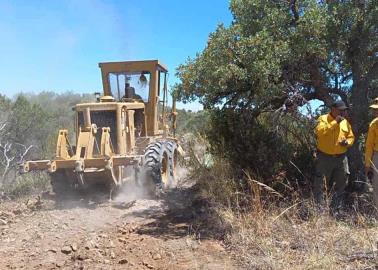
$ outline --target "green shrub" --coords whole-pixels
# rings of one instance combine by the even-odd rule
[[[47,173],[41,172],[33,172],[26,174],[17,176],[15,180],[7,185],[4,189],[6,194],[12,197],[19,197],[28,195],[37,194],[50,188],[50,179]]]

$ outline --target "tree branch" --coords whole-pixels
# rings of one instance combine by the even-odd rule
[[[28,147],[22,144],[16,143],[14,144],[9,142],[3,143],[5,144],[0,143],[0,151],[2,154],[4,158],[4,162],[1,163],[4,165],[4,170],[1,177],[4,180],[9,171],[12,167],[14,167],[20,163],[23,162],[25,157],[33,146],[33,145],[28,146]],[[11,151],[14,145],[16,145],[21,147],[24,149],[20,150],[21,149],[16,150],[12,157],[11,152]]]
[[[6,122],[1,124],[0,125],[0,131],[1,131],[6,127],[7,123]]]
[[[290,9],[294,17],[290,23],[290,25],[294,26],[298,24],[297,23],[299,19],[299,15],[296,5],[296,0],[290,0],[289,7],[290,5]]]
[[[343,77],[340,83],[341,84],[342,84],[346,81],[352,78],[353,74],[354,73],[349,73],[349,74]]]

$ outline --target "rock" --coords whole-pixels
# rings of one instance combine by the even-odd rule
[[[121,259],[117,262],[120,264],[127,264],[128,262],[129,261],[125,258]]]
[[[12,212],[2,212],[0,216],[7,218],[14,218],[17,216]]]
[[[84,261],[88,260],[89,258],[87,255],[83,254],[79,254],[76,258],[77,260]]]
[[[91,242],[87,242],[84,247],[86,250],[90,250],[91,246],[92,248]]]
[[[127,234],[128,232],[128,231],[122,228],[121,228],[117,231],[122,234]]]
[[[106,259],[104,259],[103,263],[104,261],[104,264],[110,264],[110,261]]]
[[[76,262],[74,265],[74,269],[79,269],[80,270],[84,269],[84,267],[81,262]]]
[[[156,268],[152,265],[146,262],[141,263],[149,269],[153,269]]]
[[[64,246],[61,250],[62,253],[66,254],[70,254],[72,251],[71,247],[69,246]]]
[[[0,225],[7,225],[8,222],[4,219],[0,219]]]
[[[151,257],[155,260],[159,260],[162,259],[162,256],[158,253],[155,254]]]
[[[71,246],[72,251],[77,251],[78,247],[76,243],[72,243]]]
[[[175,256],[173,252],[168,252],[166,253],[169,257],[174,258],[175,258]]]
[[[102,255],[103,251],[101,250],[96,249],[96,253],[98,257],[103,257],[103,253]]]
[[[22,210],[20,209],[17,209],[13,210],[13,213],[16,215],[20,215],[22,212]]]
[[[113,241],[111,240],[110,239],[109,246],[110,248],[114,248],[115,246]]]
[[[112,251],[110,253],[110,257],[113,259],[117,258],[116,257],[115,253]]]
[[[52,249],[48,249],[47,252],[57,253],[57,250],[54,248],[50,248]]]
[[[191,245],[191,241],[190,238],[186,238],[185,240],[188,247],[192,246]]]
[[[118,238],[118,241],[122,243],[127,243],[127,240],[124,238]]]

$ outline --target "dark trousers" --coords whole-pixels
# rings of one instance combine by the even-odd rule
[[[338,207],[341,203],[343,193],[346,186],[349,172],[348,162],[347,158],[345,154],[337,155],[328,155],[318,151],[315,170],[315,176],[313,184],[313,188],[314,198],[317,203],[323,203],[323,188],[327,188],[327,192],[332,192],[332,205]]]

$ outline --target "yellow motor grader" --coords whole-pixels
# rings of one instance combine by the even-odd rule
[[[26,161],[21,167],[21,171],[25,173],[34,170],[47,170],[50,175],[53,191],[58,195],[64,194],[75,189],[86,189],[91,186],[98,184],[104,185],[111,190],[122,185],[127,177],[133,176],[155,191],[169,188],[174,180],[178,156],[182,151],[175,136],[176,120],[176,107],[174,99],[170,113],[168,112],[167,69],[157,60],[142,61],[110,62],[98,64],[101,70],[103,89],[103,95],[96,93],[97,102],[77,104],[73,109],[75,113],[75,127],[76,143],[72,144],[69,140],[68,129],[59,130],[55,156],[52,160]]]

